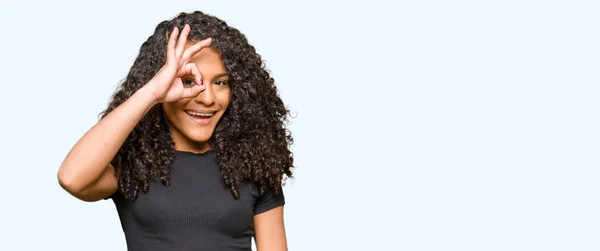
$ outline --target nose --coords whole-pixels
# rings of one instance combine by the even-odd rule
[[[203,104],[205,106],[210,106],[214,104],[216,99],[215,94],[213,87],[210,83],[211,82],[205,82],[206,88],[201,92],[194,98],[194,101],[199,104]]]

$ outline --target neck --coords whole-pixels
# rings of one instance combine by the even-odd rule
[[[208,151],[211,150],[211,145],[207,142],[196,142],[192,144],[188,144],[180,142],[178,142],[174,140],[175,144],[174,149],[180,151],[190,152],[197,153],[203,153]]]
[[[173,141],[175,145],[174,148],[175,150],[188,152],[199,153],[203,153],[210,150],[212,148],[209,141],[201,142],[194,141],[189,139],[176,129],[170,126],[169,125],[169,130]]]

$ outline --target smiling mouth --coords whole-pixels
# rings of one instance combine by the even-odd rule
[[[196,111],[186,110],[185,113],[194,121],[203,124],[209,124],[212,118],[215,114],[217,112],[213,111]]]

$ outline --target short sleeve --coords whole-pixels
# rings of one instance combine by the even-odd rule
[[[281,186],[276,194],[273,190],[266,191],[263,195],[258,197],[254,207],[254,213],[255,215],[266,212],[272,209],[285,204],[285,198]]]

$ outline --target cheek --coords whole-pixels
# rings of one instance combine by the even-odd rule
[[[230,100],[230,93],[229,89],[219,91],[217,99],[219,103],[219,104],[222,108],[224,110],[228,107]]]
[[[178,122],[176,121],[181,119],[181,112],[185,104],[186,103],[184,103],[180,101],[178,102],[164,103],[162,104],[163,112],[164,112],[166,117],[172,122],[176,123]]]

